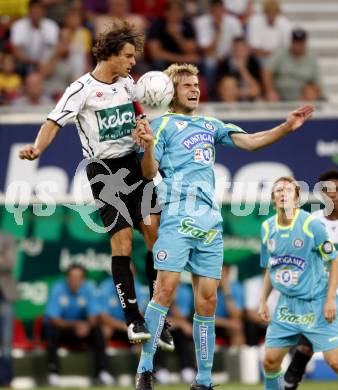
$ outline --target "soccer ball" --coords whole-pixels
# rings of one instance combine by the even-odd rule
[[[141,103],[146,105],[152,107],[168,106],[172,100],[174,93],[174,87],[173,83],[169,77],[164,73],[160,71],[149,71],[139,78],[136,84],[136,97]]]

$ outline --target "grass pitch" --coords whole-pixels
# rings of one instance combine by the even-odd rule
[[[312,382],[304,382],[299,386],[299,390],[338,390],[338,379],[337,381],[329,382],[328,381],[322,382],[310,381]],[[245,385],[234,383],[228,383],[216,386],[215,390],[263,390],[263,384],[255,385]],[[177,385],[167,386],[155,385],[155,390],[189,390],[189,385]],[[134,390],[134,387],[112,387],[111,390]],[[48,387],[39,387],[35,390],[50,390],[54,388]],[[90,387],[89,390],[103,390],[105,387]],[[64,389],[62,390],[73,390],[73,388]]]

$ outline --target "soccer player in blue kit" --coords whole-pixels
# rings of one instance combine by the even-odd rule
[[[255,150],[274,143],[299,127],[310,117],[313,111],[313,106],[303,106],[290,113],[284,123],[270,130],[249,134],[233,124],[226,124],[214,118],[195,116],[194,113],[198,106],[200,94],[197,68],[189,64],[173,64],[165,72],[173,81],[175,88],[175,94],[170,106],[170,112],[152,122],[151,129],[146,125],[138,127],[134,133],[134,139],[145,150],[141,163],[143,175],[148,179],[154,178],[159,169],[163,179],[158,188],[158,196],[162,204],[162,211],[158,238],[153,249],[155,267],[158,271],[155,293],[146,310],[145,319],[152,338],[143,345],[136,378],[136,390],[153,390],[153,357],[156,350],[157,342],[169,307],[174,297],[176,288],[179,283],[181,272],[185,269],[191,272],[195,299],[195,312],[193,320],[193,332],[198,370],[196,379],[191,386],[191,390],[203,390],[212,389],[211,378],[215,339],[215,312],[217,297],[217,289],[221,275],[223,256],[222,221],[220,211],[214,199],[214,170],[215,144],[222,144],[247,150]]]
[[[324,223],[312,215],[298,208],[300,192],[299,186],[292,177],[280,177],[274,184],[272,190],[272,200],[276,209],[277,213],[262,224],[261,267],[266,268],[259,312],[262,319],[270,323],[266,335],[264,365],[266,390],[279,390],[285,388],[281,366],[282,360],[292,346],[296,345],[301,335],[305,336],[312,344],[314,351],[322,351],[325,359],[335,372],[338,373],[338,321],[336,317],[336,291],[338,279],[338,258],[333,244],[330,240]],[[267,302],[268,297],[274,287],[282,293],[271,321]],[[325,262],[330,262],[329,273],[326,272]]]

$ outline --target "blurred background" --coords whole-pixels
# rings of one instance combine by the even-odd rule
[[[270,128],[281,122],[288,112],[303,102],[310,102],[316,106],[315,117],[299,131],[275,145],[253,154],[218,147],[216,156],[217,196],[222,206],[224,233],[224,269],[219,297],[215,370],[219,383],[229,380],[255,384],[261,380],[259,364],[265,328],[256,315],[261,279],[259,264],[259,246],[260,224],[274,211],[268,201],[271,182],[281,175],[292,175],[302,182],[304,193],[303,206],[310,211],[320,207],[321,197],[315,186],[322,171],[338,168],[337,120],[338,116],[338,1],[331,0],[185,0],[0,0],[0,292],[1,318],[7,318],[10,329],[1,328],[0,385],[27,386],[49,382],[44,329],[46,308],[54,284],[65,278],[64,272],[74,263],[83,265],[86,270],[85,281],[89,283],[97,301],[98,313],[104,312],[122,322],[117,299],[108,294],[105,300],[103,283],[109,275],[110,251],[106,235],[93,232],[82,219],[90,199],[89,188],[81,188],[82,173],[77,167],[82,158],[81,148],[74,124],[65,126],[48,150],[38,161],[26,162],[18,159],[18,150],[25,144],[33,141],[40,126],[69,83],[96,66],[91,51],[95,38],[115,17],[130,20],[146,33],[145,49],[133,71],[135,80],[147,70],[164,70],[172,62],[189,62],[199,66],[202,96],[199,113],[237,124],[250,132]],[[125,342],[125,329],[117,326],[105,335],[110,372],[116,384],[130,386],[136,365],[138,350]],[[91,368],[91,354],[79,353],[80,346],[60,345],[58,351],[64,384],[88,387]],[[184,275],[171,316],[174,330],[184,350],[191,348],[191,288],[189,276]],[[181,360],[182,352],[158,357],[157,379],[160,384],[189,382],[194,375],[194,360]],[[141,297],[146,303],[144,259],[147,252],[142,237],[135,230],[133,260]],[[307,373],[309,379],[329,380],[336,377],[316,353]],[[91,219],[99,225],[99,218],[92,207]],[[162,112],[148,110],[150,119]]]

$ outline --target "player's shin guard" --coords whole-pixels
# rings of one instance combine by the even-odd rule
[[[168,310],[168,308],[152,302],[151,300],[147,307],[145,314],[145,319],[146,325],[152,337],[142,345],[142,350],[140,360],[138,367],[137,372],[140,373],[148,371],[153,371],[153,360],[157,347],[158,340],[161,334],[165,320]]]
[[[157,274],[157,270],[154,269],[154,266],[153,255],[152,251],[148,251],[146,257],[146,274],[148,281],[149,288],[150,300],[151,300],[153,295],[156,281]]]
[[[130,262],[131,260],[129,256],[112,256],[112,262],[111,266],[113,279],[115,284],[117,293],[119,297],[121,305],[124,311],[126,321],[128,325],[138,319],[143,319],[139,311],[136,296],[133,275],[130,268]]]
[[[306,366],[313,354],[305,354],[297,349],[294,354],[291,362],[284,376],[285,382],[285,388],[287,389],[294,390],[298,388],[299,383],[300,383],[305,372]]]
[[[209,387],[211,384],[211,374],[213,362],[215,342],[215,317],[208,317],[200,316],[195,313],[193,320],[193,336],[195,347],[196,359],[198,372],[196,378],[196,383]]]
[[[264,373],[264,389],[267,390],[284,390],[284,383],[282,371],[280,369],[280,371],[272,373]]]

